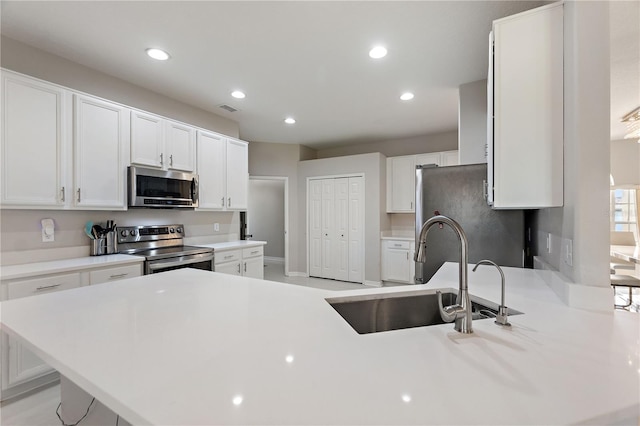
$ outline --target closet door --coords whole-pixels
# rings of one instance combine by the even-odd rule
[[[321,277],[334,279],[336,272],[336,252],[335,229],[335,216],[334,212],[335,204],[334,179],[325,179],[321,181],[322,186],[321,203],[321,226],[322,234],[321,238],[322,248],[322,270]]]
[[[322,216],[322,180],[311,180],[309,183],[309,268],[309,276],[322,277],[322,224],[321,220]]]
[[[364,256],[364,179],[361,177],[352,177],[348,179],[348,217],[348,277],[346,280],[354,282],[364,282],[363,262]]]
[[[334,179],[335,207],[335,230],[334,237],[336,250],[335,253],[335,267],[334,278],[338,280],[349,281],[349,206],[349,178],[340,178]]]

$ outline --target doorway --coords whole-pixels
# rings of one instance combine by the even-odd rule
[[[267,242],[264,249],[265,263],[284,263],[284,275],[289,276],[288,206],[288,177],[270,176],[249,176],[248,205],[246,219],[246,233],[248,238]]]

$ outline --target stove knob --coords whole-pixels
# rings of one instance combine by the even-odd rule
[[[175,230],[179,233],[182,233],[183,231],[184,230],[180,227],[179,227]]]
[[[170,233],[174,233],[175,232],[174,228],[170,228],[169,231]]]
[[[122,237],[126,237],[128,234],[129,233],[125,230],[122,230],[120,234],[121,234]]]
[[[136,230],[131,230],[130,233],[131,236],[136,236],[137,232]]]

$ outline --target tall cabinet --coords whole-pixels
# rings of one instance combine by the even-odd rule
[[[321,179],[313,179],[309,181],[309,276],[356,282],[364,282],[363,265],[364,241],[364,178],[358,176]]]
[[[563,3],[555,3],[494,21],[490,44],[488,91],[488,202],[495,208],[536,208],[563,206]]]

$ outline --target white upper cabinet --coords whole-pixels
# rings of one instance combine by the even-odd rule
[[[405,212],[409,213],[414,211],[415,191],[415,172],[416,156],[412,155],[408,156],[403,156],[387,158],[387,212]]]
[[[1,149],[2,163],[2,176],[1,203],[3,208],[63,208],[69,191],[67,176],[70,135],[67,116],[70,112],[70,100],[68,92],[61,87],[2,70],[2,145]]]
[[[164,121],[161,117],[139,111],[133,110],[131,113],[131,163],[149,167],[163,168],[163,159],[164,133],[163,129]]]
[[[197,133],[197,171],[199,178],[199,205],[198,210],[222,210],[226,205],[226,169],[225,165],[226,157],[226,142],[223,136],[215,133],[199,130]]]
[[[246,210],[248,205],[248,143],[233,139],[227,139],[226,150],[226,183],[227,209],[238,210]]]
[[[83,95],[74,95],[74,184],[74,207],[98,210],[106,209],[113,210],[126,210],[126,167],[129,161],[130,110],[120,105]]]
[[[387,213],[413,213],[415,210],[415,169],[417,165],[433,164],[439,166],[453,166],[459,164],[457,150],[452,151],[436,152],[413,155],[390,157],[387,158]]]
[[[176,170],[190,172],[195,171],[196,145],[196,128],[141,111],[133,110],[131,114],[131,164],[167,170]]]
[[[199,177],[199,210],[246,210],[248,202],[248,143],[210,132],[199,130],[197,134],[197,170]]]
[[[489,202],[495,208],[538,208],[563,206],[563,4],[552,4],[494,21],[493,26],[493,54],[489,60],[488,108],[489,114],[488,127],[489,151],[488,160]]]
[[[168,156],[168,168],[172,170],[176,170],[188,172],[192,172],[196,170],[196,129],[187,125],[169,120],[165,120],[165,145]]]

